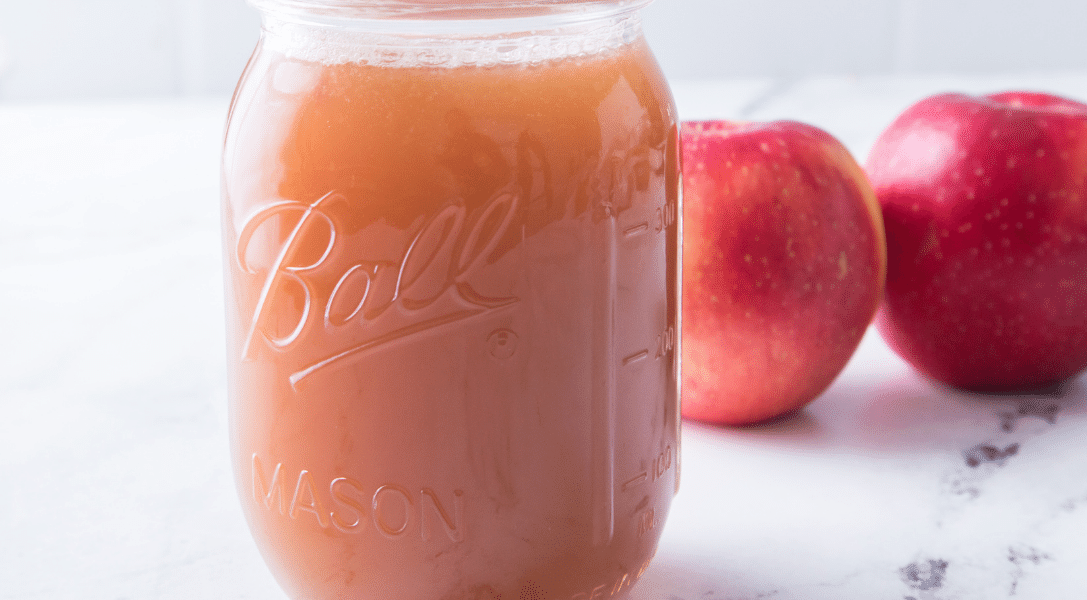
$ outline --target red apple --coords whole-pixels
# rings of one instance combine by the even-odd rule
[[[732,425],[757,423],[800,409],[824,391],[849,361],[873,317],[881,296],[886,265],[886,252],[879,206],[864,173],[845,147],[827,132],[806,124],[788,121],[759,124],[717,122],[684,122],[681,131],[684,182],[682,355],[683,359],[683,416],[694,419]]]
[[[910,107],[882,133],[871,152],[866,168],[882,205],[887,234],[889,266],[885,302],[876,323],[890,346],[922,373],[952,386],[986,392],[1015,392],[1053,386],[1087,368],[1087,105],[1043,93],[1013,92],[980,97],[952,94],[932,96]]]

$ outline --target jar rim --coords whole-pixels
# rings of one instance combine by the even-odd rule
[[[448,16],[376,16],[370,12],[348,14],[311,12],[312,2],[301,0],[249,0],[263,12],[262,44],[292,58],[325,64],[356,63],[389,67],[487,67],[505,64],[538,64],[551,60],[590,56],[610,51],[633,42],[641,36],[641,19],[636,10],[652,0],[591,1],[581,4],[608,5],[610,10],[555,14],[547,12],[515,16],[503,13],[487,18],[476,13]],[[296,12],[283,12],[280,8],[287,3],[306,6]],[[530,4],[524,0],[516,0],[521,4]],[[261,6],[272,6],[270,11]],[[351,4],[342,0],[338,4]]]
[[[471,20],[503,20],[544,17],[555,19],[568,18],[574,20],[612,16],[639,10],[654,0],[247,0],[264,14],[273,14],[281,18],[298,19],[315,22],[393,19],[422,21]]]

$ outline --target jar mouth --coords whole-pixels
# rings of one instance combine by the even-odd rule
[[[641,34],[639,10],[653,0],[247,0],[263,13],[263,43],[291,58],[327,64],[352,63],[394,67],[445,67],[538,64],[552,60],[597,55],[633,43]]]
[[[550,22],[579,21],[588,18],[605,18],[635,11],[649,4],[653,0],[247,0],[264,14],[274,14],[277,18],[316,25],[325,24],[347,25],[352,21],[361,21],[393,19],[417,21],[480,21],[548,18]]]
[[[637,13],[597,14],[557,22],[549,17],[536,16],[515,18],[471,19],[452,18],[419,20],[402,18],[377,18],[335,19],[329,22],[316,22],[307,18],[292,19],[276,12],[265,13],[263,20],[262,44],[290,58],[324,64],[354,63],[375,66],[440,68],[535,64],[564,59],[600,55],[633,43],[641,36],[640,17]]]

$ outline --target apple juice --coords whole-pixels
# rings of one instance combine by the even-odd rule
[[[271,571],[292,598],[433,600],[518,599],[583,600],[622,597],[653,555],[678,477],[678,200],[677,122],[670,92],[639,30],[637,16],[627,8],[577,28],[552,30],[545,49],[497,59],[511,43],[505,38],[412,47],[373,41],[363,33],[265,16],[265,32],[232,100],[223,156],[223,213],[227,300],[231,449],[239,494],[252,534]]]

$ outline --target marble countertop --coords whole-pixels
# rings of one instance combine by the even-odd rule
[[[218,209],[218,158],[227,99],[210,99],[0,107],[0,409],[0,600],[284,599],[251,541],[235,497],[227,450]],[[1083,597],[1087,584],[1087,377],[1076,379],[1059,395],[1026,398],[986,397],[951,391],[919,378],[870,331],[847,369],[821,398],[794,418],[759,427],[730,430],[686,422],[683,433],[683,483],[666,524],[658,556],[632,594],[633,600],[990,600],[1007,597],[1035,600]],[[1036,88],[1087,99],[1087,72],[994,77],[828,78],[673,83],[682,118],[798,119],[828,129],[862,160],[881,128],[909,104],[933,92]]]

